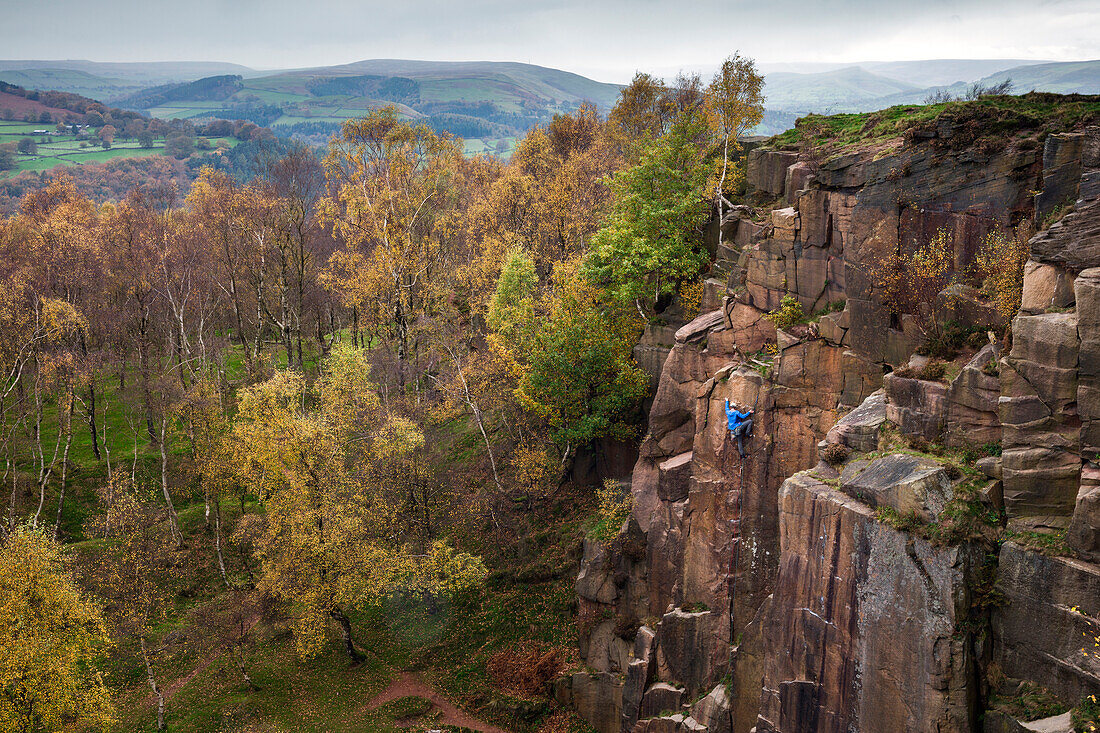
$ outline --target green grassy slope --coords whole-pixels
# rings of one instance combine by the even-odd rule
[[[111,99],[138,91],[145,85],[136,81],[100,76],[79,70],[63,68],[43,68],[20,70],[0,70],[0,80],[29,89],[59,90],[78,94],[96,99]]]

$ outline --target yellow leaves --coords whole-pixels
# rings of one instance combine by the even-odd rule
[[[1022,297],[1023,275],[1024,267],[1029,255],[1027,239],[1023,232],[1016,232],[1015,237],[997,230],[991,230],[983,239],[973,265],[977,278],[981,281],[983,293],[993,301],[999,314],[1007,320],[1011,320],[1019,309]]]
[[[105,730],[113,721],[113,709],[96,662],[109,643],[100,609],[82,595],[65,568],[60,547],[41,532],[19,526],[0,545],[0,691],[0,730],[55,730],[73,722],[87,728]]]
[[[399,458],[407,456],[422,448],[426,442],[423,432],[413,421],[397,416],[391,415],[374,435],[374,448],[376,456],[380,458]]]
[[[47,298],[42,301],[41,312],[41,325],[54,339],[72,335],[81,329],[87,329],[87,321],[75,306],[63,300],[55,298]]]
[[[735,54],[725,60],[713,78],[705,93],[704,106],[722,136],[728,136],[733,146],[739,137],[762,121],[764,108],[764,78],[757,70],[753,59]]]
[[[950,232],[942,228],[928,241],[906,254],[894,251],[872,263],[870,269],[872,280],[879,289],[884,303],[896,314],[910,314],[920,317],[928,326],[935,327],[935,298],[950,283],[953,276],[954,254]]]

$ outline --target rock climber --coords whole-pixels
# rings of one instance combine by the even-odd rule
[[[754,411],[751,409],[743,413],[731,406],[728,397],[725,401],[725,409],[728,421],[728,427],[732,436],[736,438],[738,451],[742,460],[745,456],[744,443],[744,437],[751,437],[751,433],[753,424],[751,417]]]

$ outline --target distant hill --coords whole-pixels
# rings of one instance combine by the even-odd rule
[[[95,75],[81,70],[58,68],[42,68],[21,70],[0,70],[0,81],[6,82],[30,89],[59,90],[97,99],[112,99],[124,94],[135,93],[148,85],[136,81]]]
[[[247,120],[317,142],[326,141],[346,118],[362,116],[367,110],[394,104],[405,117],[424,121],[437,130],[450,132],[466,139],[469,152],[506,151],[532,126],[550,121],[555,113],[571,111],[587,100],[606,112],[616,103],[621,87],[556,69],[511,62],[444,62],[380,59],[335,66],[287,71],[248,78],[240,75],[208,77],[186,84],[164,85],[133,94],[117,103],[129,108],[145,110],[160,118],[202,119],[212,117]]]
[[[242,77],[238,75],[221,75],[201,79],[191,82],[167,84],[145,89],[118,102],[123,107],[145,109],[178,101],[223,101],[231,97],[243,88]]]
[[[104,77],[150,86],[172,82],[191,81],[199,78],[218,75],[236,74],[247,77],[264,73],[245,66],[230,63],[186,61],[182,62],[96,62],[84,60],[0,60],[0,71],[63,69],[84,72],[95,76]]]
[[[1034,90],[1061,93],[1072,93],[1093,94],[1100,93],[1100,59],[1091,61],[1050,63],[1017,67],[989,75],[981,80],[986,84],[994,84],[1006,78],[1011,78],[1018,93]]]
[[[836,111],[847,111],[851,105],[874,104],[878,99],[903,93],[911,93],[919,91],[921,87],[872,73],[862,68],[853,66],[831,71],[811,74],[775,73],[766,75],[766,93],[768,107],[778,109],[800,109],[812,107],[823,112]]]
[[[868,112],[901,104],[920,104],[933,92],[941,91],[956,96],[964,95],[972,83],[991,86],[1008,78],[1012,79],[1015,93],[1038,91],[1091,94],[1100,92],[1100,61],[1070,62],[1037,62],[1002,59],[998,60],[935,60],[900,62],[875,62],[811,73],[773,72],[766,74],[765,94],[767,109],[799,115],[810,113]]]
[[[877,75],[895,79],[921,88],[950,85],[959,82],[970,82],[1001,71],[1044,62],[1018,59],[933,59],[934,60],[886,62],[865,62],[857,65]]]

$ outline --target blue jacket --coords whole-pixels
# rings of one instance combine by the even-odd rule
[[[725,409],[728,421],[728,429],[733,430],[738,427],[753,414],[752,410],[742,413],[737,410],[730,407],[729,399],[725,400]]]

